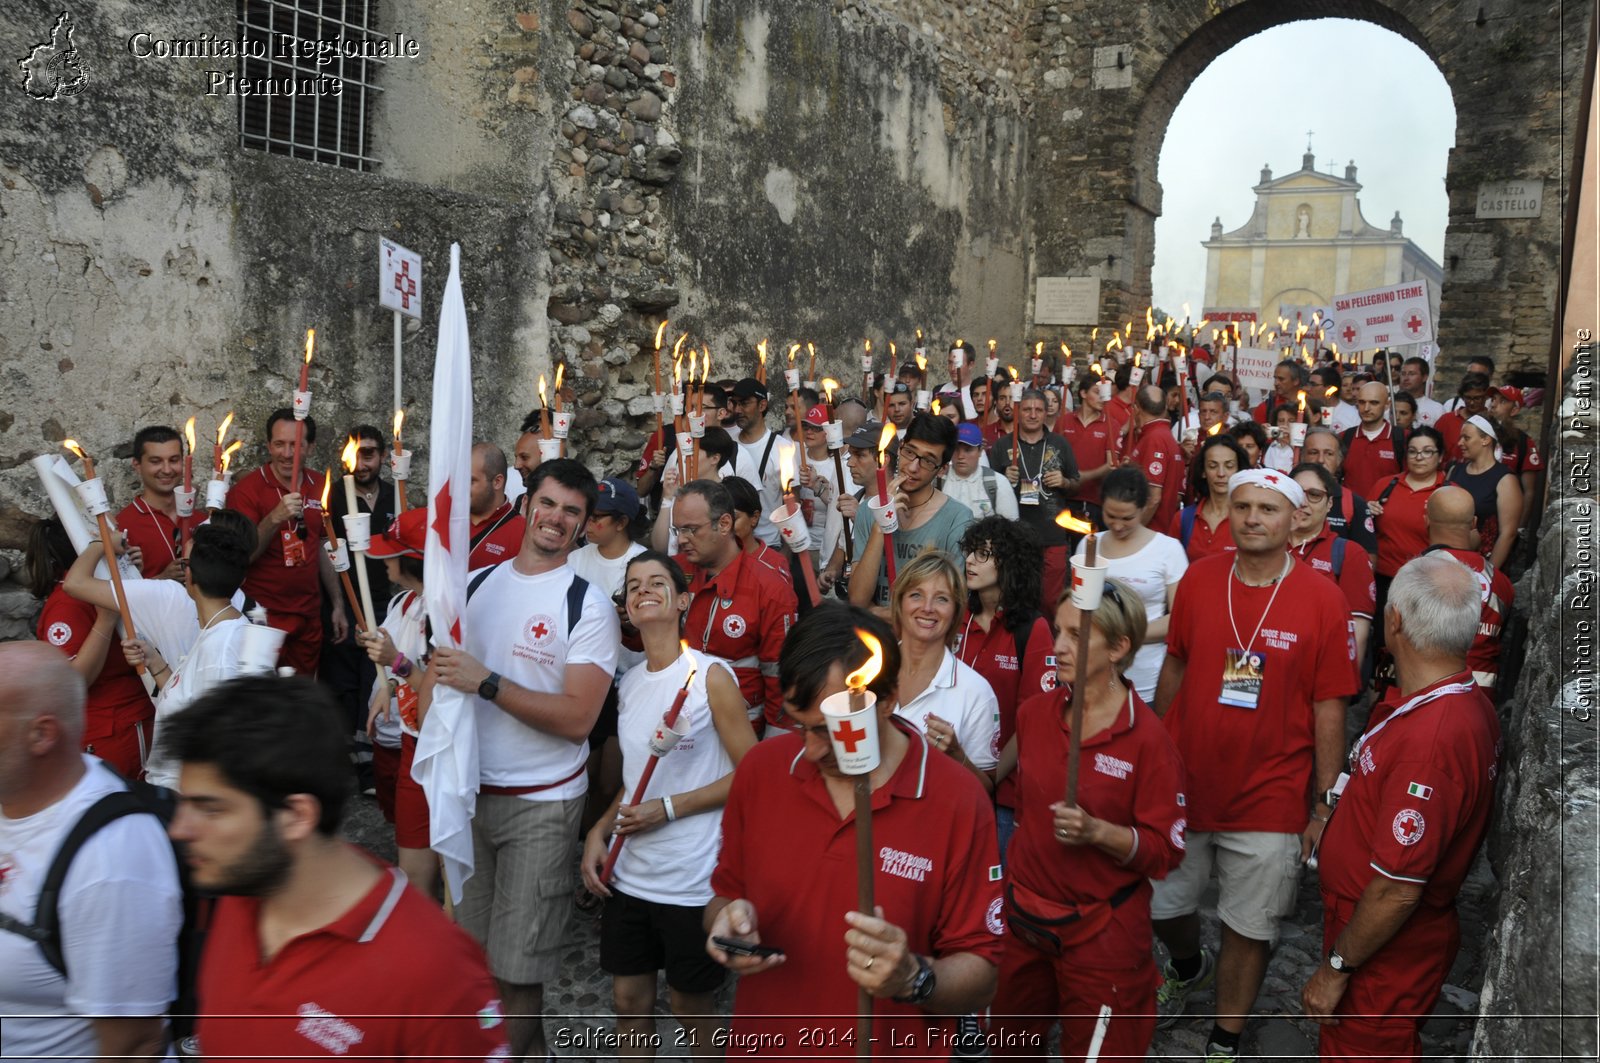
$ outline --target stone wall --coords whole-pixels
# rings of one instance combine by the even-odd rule
[[[1499,809],[1490,840],[1490,856],[1500,887],[1499,909],[1489,946],[1472,1057],[1484,1060],[1520,1058],[1593,1059],[1596,1054],[1596,971],[1600,958],[1594,903],[1600,894],[1596,841],[1600,834],[1600,708],[1596,704],[1596,533],[1600,512],[1596,489],[1595,372],[1592,347],[1568,382],[1563,430],[1550,457],[1550,503],[1544,514],[1535,565],[1517,585],[1518,618],[1509,638],[1524,643],[1521,664],[1505,677],[1514,692],[1502,708],[1505,742]]]

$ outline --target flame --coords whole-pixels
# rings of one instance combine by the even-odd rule
[[[234,412],[230,410],[219,426],[217,436],[217,445],[222,446],[234,418]]]
[[[1056,517],[1055,522],[1058,526],[1066,530],[1080,534],[1092,534],[1094,530],[1093,524],[1078,517],[1067,509],[1063,509],[1060,514]]]
[[[343,466],[348,473],[354,471],[358,449],[358,439],[352,435],[347,438],[347,442],[341,453],[340,459]]]
[[[403,409],[396,409],[393,421],[393,435],[396,440],[400,439],[404,420],[404,413]]]
[[[1222,427],[1222,422],[1219,421],[1208,429],[1207,432],[1208,436],[1214,436],[1218,435]]]
[[[1091,346],[1097,342],[1097,338],[1099,327],[1097,326],[1091,329]]]
[[[702,349],[703,362],[702,363],[702,385],[708,381],[709,377],[710,356],[708,346]]]
[[[1019,379],[1018,369],[1013,365],[1008,365],[1006,368],[1013,382]]]
[[[1183,311],[1185,320],[1186,321],[1191,317],[1191,308],[1189,302],[1184,302],[1181,307]],[[1202,322],[1203,325],[1206,322]]]
[[[788,361],[792,369],[796,356],[802,345],[799,343],[793,343],[789,349],[788,354]]]
[[[1073,357],[1073,353],[1069,345],[1064,341],[1059,344],[1064,358],[1069,360]]]
[[[766,363],[768,341],[765,337],[757,346],[758,354],[758,359],[760,366],[764,367]]]
[[[807,341],[806,346],[809,357],[814,361],[816,353],[814,343]]]
[[[1126,323],[1125,328],[1125,332],[1127,337],[1131,339],[1132,322],[1131,320]]]
[[[555,375],[553,390],[558,396],[562,388],[564,372],[564,363],[557,364]]]
[[[872,341],[868,339],[864,342],[865,354],[870,357],[872,350]]]
[[[87,461],[88,457],[84,451],[74,439],[67,438],[62,441],[62,446],[70,451],[80,459]]]
[[[939,415],[942,408],[942,405],[939,399],[933,399],[931,402],[931,411],[935,416]]]
[[[1203,318],[1198,325],[1194,327],[1192,334],[1196,334],[1201,329],[1209,325],[1209,318]]]
[[[682,346],[689,336],[686,333],[679,336],[675,343],[673,350],[673,355],[675,362],[680,356],[680,351]]]
[[[987,346],[990,358],[994,356],[997,343],[995,339],[992,338],[987,341]]]
[[[1044,341],[1037,341],[1035,346],[1034,357],[1037,359],[1042,357],[1042,350],[1044,345]]]
[[[1298,408],[1301,413],[1304,413],[1306,402],[1306,393],[1303,389],[1298,392]]]
[[[833,404],[833,393],[839,386],[839,382],[831,378],[825,378],[820,382],[823,388],[827,403],[831,407]]]
[[[846,686],[852,691],[860,693],[877,678],[883,666],[884,660],[881,643],[864,629],[856,628],[855,633],[869,651],[868,659],[857,669],[845,677]]]
[[[891,370],[897,358],[897,346],[895,342],[891,340],[889,344],[891,364]]]
[[[1153,308],[1147,305],[1146,311],[1147,333],[1147,341],[1153,339],[1156,332],[1156,328],[1153,321]]]
[[[546,380],[542,372],[538,378],[537,390],[540,398],[540,403],[541,407],[548,407]],[[675,362],[674,371],[674,383],[676,387],[679,376],[679,367]]]
[[[916,333],[917,343],[919,347],[923,345],[923,331],[920,327],[915,330]]]
[[[655,335],[654,346],[656,351],[659,352],[662,346],[663,337],[669,323],[668,319],[663,319],[659,325]]]
[[[183,430],[189,453],[193,453],[196,445],[195,440],[195,426],[196,418],[192,415],[186,422]]]
[[[331,483],[331,468],[325,471],[325,477],[320,499],[321,506],[324,513],[328,513]]]
[[[962,347],[964,343],[964,339],[958,336],[954,344],[955,347]]]
[[[688,671],[683,686],[686,691],[692,682],[696,672],[696,668],[693,660],[691,656]],[[689,643],[685,640],[680,640],[681,654],[688,655],[690,651]]]
[[[1090,369],[1098,376],[1104,377],[1104,372],[1099,361],[1091,362]]]
[[[315,328],[308,328],[306,339],[304,361],[308,366],[311,362],[313,357],[315,342]]]
[[[1337,386],[1328,386],[1325,390],[1325,398],[1331,398],[1339,392],[1340,388]]]
[[[880,466],[885,463],[887,450],[896,437],[896,430],[892,422],[884,425],[880,435],[880,440],[878,448],[878,458]]]
[[[231,458],[234,453],[242,448],[242,441],[236,440],[227,446],[223,452],[222,461],[222,471],[224,476],[226,476],[231,462]]]
[[[795,473],[794,468],[794,448],[785,448],[780,453],[780,474],[781,492],[785,495],[790,494]]]
[[[914,357],[919,372],[925,372],[927,367],[927,359],[919,350]]]

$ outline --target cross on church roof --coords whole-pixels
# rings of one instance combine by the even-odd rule
[[[1306,153],[1312,153],[1312,141],[1313,131],[1308,129],[1307,134],[1308,140],[1307,142]]]

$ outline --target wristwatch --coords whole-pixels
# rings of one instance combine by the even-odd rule
[[[1353,975],[1359,968],[1349,963],[1335,948],[1331,948],[1327,956],[1328,964],[1335,972],[1346,975]]]
[[[915,958],[918,964],[918,970],[906,995],[893,998],[896,1002],[913,1005],[921,1005],[931,998],[936,988],[936,976],[930,960],[916,953]]]
[[[478,688],[478,696],[483,699],[492,703],[498,694],[501,676],[497,673],[491,672],[480,684]]]

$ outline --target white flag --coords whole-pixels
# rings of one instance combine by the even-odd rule
[[[434,647],[460,648],[466,597],[470,530],[469,504],[472,439],[472,390],[469,333],[459,274],[459,245],[452,244],[449,278],[442,303],[433,379],[428,486],[430,493],[424,568],[427,610]],[[425,792],[430,813],[430,847],[440,855],[453,901],[460,903],[463,884],[474,871],[471,826],[479,783],[479,763],[475,711],[467,695],[438,683],[418,740],[412,773]]]

